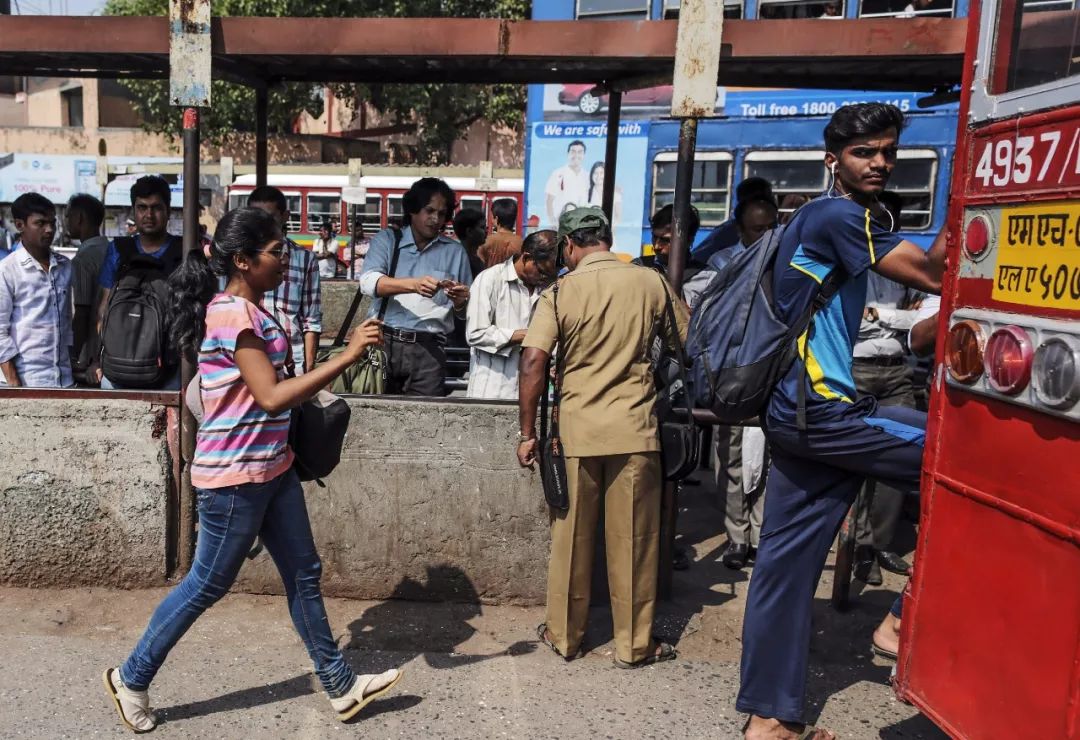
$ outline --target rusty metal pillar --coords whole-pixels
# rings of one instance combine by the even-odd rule
[[[690,249],[688,227],[690,212],[698,118],[715,116],[715,112],[723,26],[723,3],[718,0],[681,0],[679,11],[671,116],[681,121],[680,129],[673,210],[672,237],[668,260],[668,276],[675,293],[681,294],[685,266]],[[672,566],[677,526],[677,492],[675,484],[666,484],[662,500],[660,531],[660,563],[658,575],[658,593],[663,598],[670,598],[673,584]]]
[[[263,186],[268,185],[268,88],[262,85],[256,88],[256,186]]]
[[[190,259],[197,249],[201,249],[199,227],[199,162],[200,154],[199,109],[209,107],[211,100],[211,0],[170,0],[170,57],[170,104],[183,108],[183,243],[185,260]],[[176,544],[177,574],[181,575],[189,570],[194,557],[196,501],[188,464],[194,454],[196,423],[185,403],[185,394],[180,392],[180,438],[181,474],[177,521],[179,525]],[[195,374],[193,358],[181,358],[181,388],[185,389]]]
[[[197,424],[187,406],[185,394],[180,392],[180,450],[182,458],[179,503],[179,529],[176,547],[178,573],[187,573],[193,561],[195,545],[195,519],[196,505],[194,488],[191,482],[189,463],[194,456]],[[199,226],[199,157],[200,151],[199,112],[196,107],[184,109],[183,120],[183,191],[184,197],[183,220],[183,243],[185,260],[190,259],[196,251],[201,249]],[[181,370],[181,389],[186,389],[196,373],[195,363],[186,354],[182,357]]]
[[[613,209],[616,179],[619,125],[621,114],[622,92],[613,90],[609,92],[604,170],[604,180],[602,194],[602,209],[607,216],[614,230],[615,222]]]
[[[677,294],[681,292],[685,266],[689,252],[689,227],[697,128],[697,119],[690,118],[681,120],[679,135],[671,241],[668,259],[668,274],[670,283]]]

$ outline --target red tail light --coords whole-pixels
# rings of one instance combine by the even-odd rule
[[[1015,325],[1008,325],[1000,328],[993,332],[986,345],[985,358],[985,369],[991,387],[998,392],[1008,395],[1016,395],[1026,387],[1030,381],[1033,355],[1032,343],[1025,330]]]
[[[965,320],[956,323],[950,328],[945,345],[946,354],[945,363],[950,374],[956,381],[970,385],[982,375],[984,364],[983,351],[985,343],[985,333],[976,321]]]
[[[990,225],[986,217],[980,215],[971,219],[965,231],[963,247],[970,258],[977,261],[984,257],[990,244]]]

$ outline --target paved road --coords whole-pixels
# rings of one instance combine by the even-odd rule
[[[683,541],[697,556],[691,570],[677,574],[675,600],[664,605],[657,632],[679,642],[679,661],[632,672],[613,667],[608,610],[595,607],[587,643],[593,648],[585,658],[567,665],[535,642],[533,629],[543,616],[538,607],[328,600],[331,623],[352,664],[364,673],[402,665],[407,673],[395,694],[370,706],[353,725],[338,724],[312,677],[307,656],[292,629],[281,597],[229,595],[196,624],[170,657],[152,688],[152,701],[164,720],[154,738],[348,738],[737,738],[743,719],[733,711],[738,672],[739,634],[747,574],[730,572],[716,561],[722,544],[715,518],[706,506],[684,516]],[[0,589],[0,706],[0,737],[80,738],[125,736],[99,681],[103,668],[118,665],[136,640],[164,590],[145,591]],[[903,581],[889,577],[884,587],[859,593],[854,609],[842,615],[828,609],[825,598],[832,574],[827,569],[815,608],[815,632],[810,681],[810,713],[845,738],[944,738],[927,719],[895,699],[887,683],[890,664],[870,660],[869,635]]]

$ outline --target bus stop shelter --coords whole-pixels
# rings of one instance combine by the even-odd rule
[[[170,55],[171,37],[177,30],[207,36],[211,77],[249,86],[256,91],[256,170],[258,183],[265,183],[267,172],[267,104],[269,88],[282,82],[418,84],[429,83],[490,84],[572,83],[596,85],[609,94],[604,205],[611,214],[621,97],[624,91],[666,83],[694,70],[676,67],[677,21],[514,21],[467,18],[209,18],[209,3],[201,4],[209,22],[189,24],[165,17],[98,17],[0,16],[0,69],[6,75],[59,77],[168,78],[171,70],[202,63],[180,47]],[[717,85],[761,87],[935,91],[960,84],[967,20],[923,17],[910,19],[817,20],[737,20],[723,21]],[[184,245],[187,250],[197,247],[199,145],[198,108],[184,109]],[[180,492],[182,532],[178,558],[182,570],[190,564],[194,527],[190,482]],[[685,186],[676,196],[676,237],[681,213],[688,212],[693,139],[680,142],[678,168]],[[669,272],[676,289],[681,282],[683,255],[676,238]],[[181,428],[185,456],[194,449],[194,425],[185,413]]]

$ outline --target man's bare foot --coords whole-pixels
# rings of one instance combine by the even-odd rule
[[[812,733],[804,736],[807,728],[804,724],[784,722],[771,718],[765,718],[752,714],[744,731],[744,740],[798,740],[805,737],[805,740],[835,740],[836,736],[830,731],[822,729],[813,729]]]
[[[901,620],[889,613],[875,631],[872,638],[875,649],[879,654],[883,653],[895,656],[898,652],[900,635]]]

